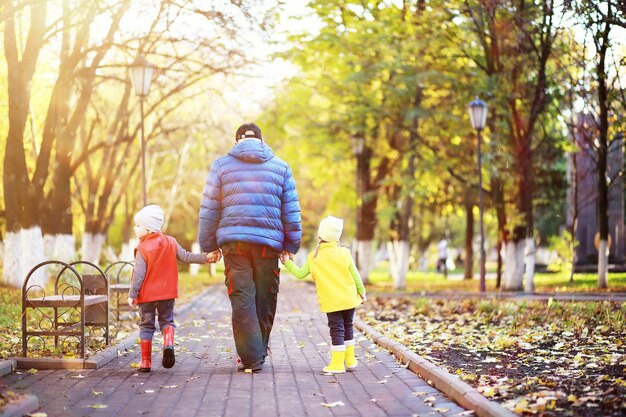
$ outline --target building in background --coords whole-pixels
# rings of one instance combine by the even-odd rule
[[[567,196],[567,224],[571,225],[575,215],[578,222],[575,236],[579,243],[576,252],[576,265],[579,269],[586,265],[597,266],[598,256],[597,252],[598,232],[597,209],[596,205],[597,195],[597,169],[596,162],[597,154],[594,148],[593,143],[596,136],[596,123],[590,115],[579,114],[576,119],[575,140],[578,152],[568,159],[568,180],[569,184]],[[624,182],[622,174],[624,160],[623,155],[623,138],[615,138],[610,142],[608,160],[608,173],[611,184],[609,190],[609,219],[610,243],[609,264],[626,264],[625,254],[624,217]]]

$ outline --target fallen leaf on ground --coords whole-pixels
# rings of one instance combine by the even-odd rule
[[[108,408],[108,406],[103,404],[95,404],[93,405],[89,405],[88,408],[97,409],[101,409]]]
[[[330,408],[338,406],[344,406],[345,404],[341,401],[335,401],[337,402],[329,403],[321,403],[321,405],[326,407]]]

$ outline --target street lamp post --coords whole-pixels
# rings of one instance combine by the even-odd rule
[[[148,93],[151,85],[152,77],[155,68],[143,57],[137,57],[134,62],[130,65],[130,72],[132,84],[136,93],[140,98],[141,132],[141,153],[142,175],[142,193],[143,205],[147,206],[146,164],[145,159],[146,150],[145,147],[144,120],[144,100]]]
[[[469,114],[471,125],[477,132],[478,173],[479,207],[480,229],[480,291],[485,293],[486,289],[485,277],[486,273],[485,266],[484,229],[483,214],[484,207],[483,206],[482,179],[481,156],[481,132],[485,126],[487,115],[487,107],[486,103],[476,97],[469,105]]]
[[[361,189],[361,157],[363,153],[365,142],[364,137],[356,135],[352,137],[353,150],[356,162],[355,175],[355,207],[356,211],[355,222],[355,241],[357,242],[355,250],[355,262],[358,269],[359,267],[359,250],[358,246],[359,240],[359,231],[361,215],[360,205]]]

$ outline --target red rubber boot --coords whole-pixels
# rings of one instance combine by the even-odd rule
[[[171,368],[175,365],[174,342],[174,326],[167,326],[163,331],[164,344],[162,364],[164,368]]]
[[[140,366],[138,370],[140,372],[151,372],[151,362],[152,344],[152,340],[141,340],[140,347],[141,345],[141,352],[142,360]]]

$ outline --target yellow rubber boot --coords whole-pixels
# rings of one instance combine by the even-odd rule
[[[323,372],[328,373],[345,373],[346,370],[344,364],[346,352],[346,345],[331,345],[331,361],[329,365],[323,368]]]
[[[350,340],[346,340],[345,343],[346,347],[345,360],[345,366],[348,371],[354,370],[358,366],[358,362],[355,355],[355,343],[354,339]]]

